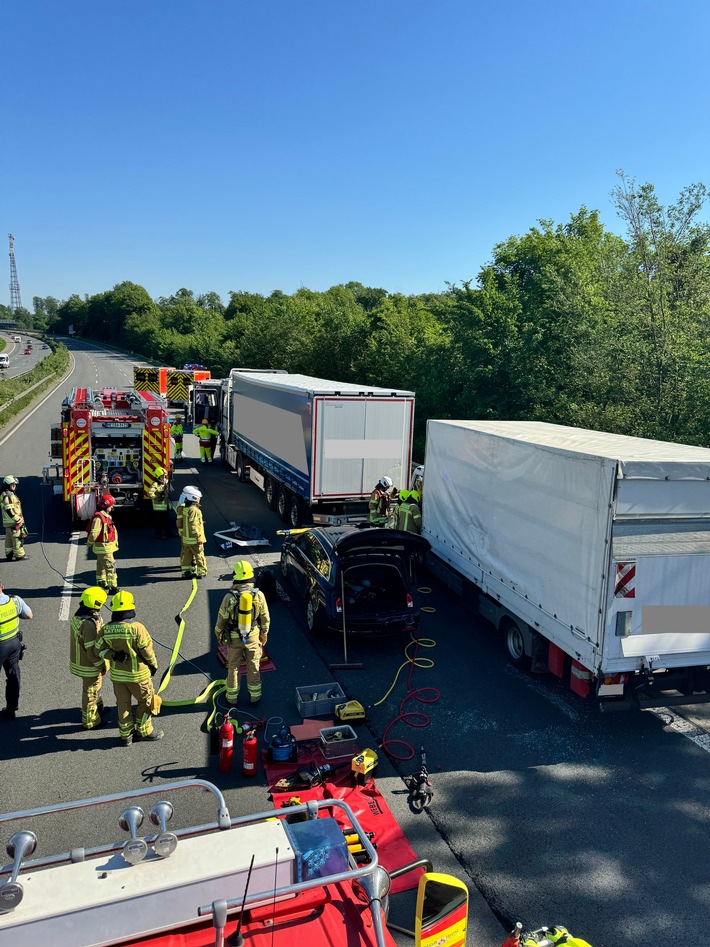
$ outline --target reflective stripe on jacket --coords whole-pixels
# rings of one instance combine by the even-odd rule
[[[178,509],[178,517],[177,521],[178,531],[183,543],[187,545],[197,544],[206,542],[205,537],[202,513],[198,506],[194,505],[190,506],[185,505],[180,513],[180,506]]]
[[[70,670],[72,674],[82,677],[95,677],[103,668],[104,664],[95,650],[95,645],[99,637],[99,632],[103,625],[103,621],[98,612],[96,615],[76,614],[72,617],[70,624]]]
[[[152,502],[152,506],[154,510],[167,510],[169,504],[168,500],[169,488],[167,484],[156,481],[149,489],[148,495]]]
[[[397,510],[394,529],[418,534],[421,532],[422,518],[418,505],[414,503],[405,502],[400,504]]]
[[[109,514],[103,511],[98,511],[94,514],[87,540],[89,546],[92,547],[95,553],[110,553],[115,552],[118,548],[118,532]]]
[[[96,646],[100,657],[110,661],[110,676],[112,681],[135,682],[148,680],[151,676],[151,668],[158,668],[150,634],[141,622],[110,622],[103,627]],[[129,656],[122,662],[115,662],[112,652],[123,652]]]
[[[2,504],[2,520],[4,528],[15,526],[21,524],[23,519],[21,502],[15,493],[9,490],[4,490],[2,493],[1,506]]]
[[[16,601],[10,596],[7,602],[0,604],[0,641],[5,641],[14,638],[17,633],[19,622],[19,610]]]
[[[219,610],[214,632],[221,642],[224,637],[224,629],[228,629],[231,640],[239,640],[238,619],[239,599],[242,592],[250,592],[253,597],[253,606],[252,627],[249,638],[258,630],[261,635],[267,636],[270,628],[270,616],[266,599],[262,591],[255,589],[253,584],[237,583],[224,597]]]

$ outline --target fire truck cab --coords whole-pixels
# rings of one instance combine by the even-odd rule
[[[155,466],[171,470],[171,443],[166,400],[152,393],[132,390],[75,388],[62,403],[60,424],[52,425],[50,463],[43,468],[43,481],[50,483],[69,505],[73,520],[88,520],[94,513],[97,496],[108,492],[113,496],[117,508],[136,508],[146,496],[155,479]]]

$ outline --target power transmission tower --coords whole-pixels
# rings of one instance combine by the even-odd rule
[[[16,267],[14,247],[14,236],[9,234],[10,280],[10,309],[14,312],[22,307],[19,282]]]

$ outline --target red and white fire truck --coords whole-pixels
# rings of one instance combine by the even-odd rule
[[[43,469],[43,482],[52,484],[56,493],[69,503],[72,519],[87,520],[94,514],[97,494],[111,493],[117,508],[137,507],[146,496],[155,479],[156,465],[170,471],[171,447],[167,402],[153,393],[132,390],[75,388],[62,403],[60,424],[52,424],[50,462]]]

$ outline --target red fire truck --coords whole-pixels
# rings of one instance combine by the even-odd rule
[[[145,498],[155,479],[155,466],[170,470],[171,458],[170,428],[166,400],[152,393],[132,390],[75,388],[62,403],[60,424],[52,425],[50,461],[43,470],[44,482],[52,484],[56,493],[69,503],[72,519],[87,520],[93,515],[97,496],[108,492],[112,495],[118,508],[134,508]]]

